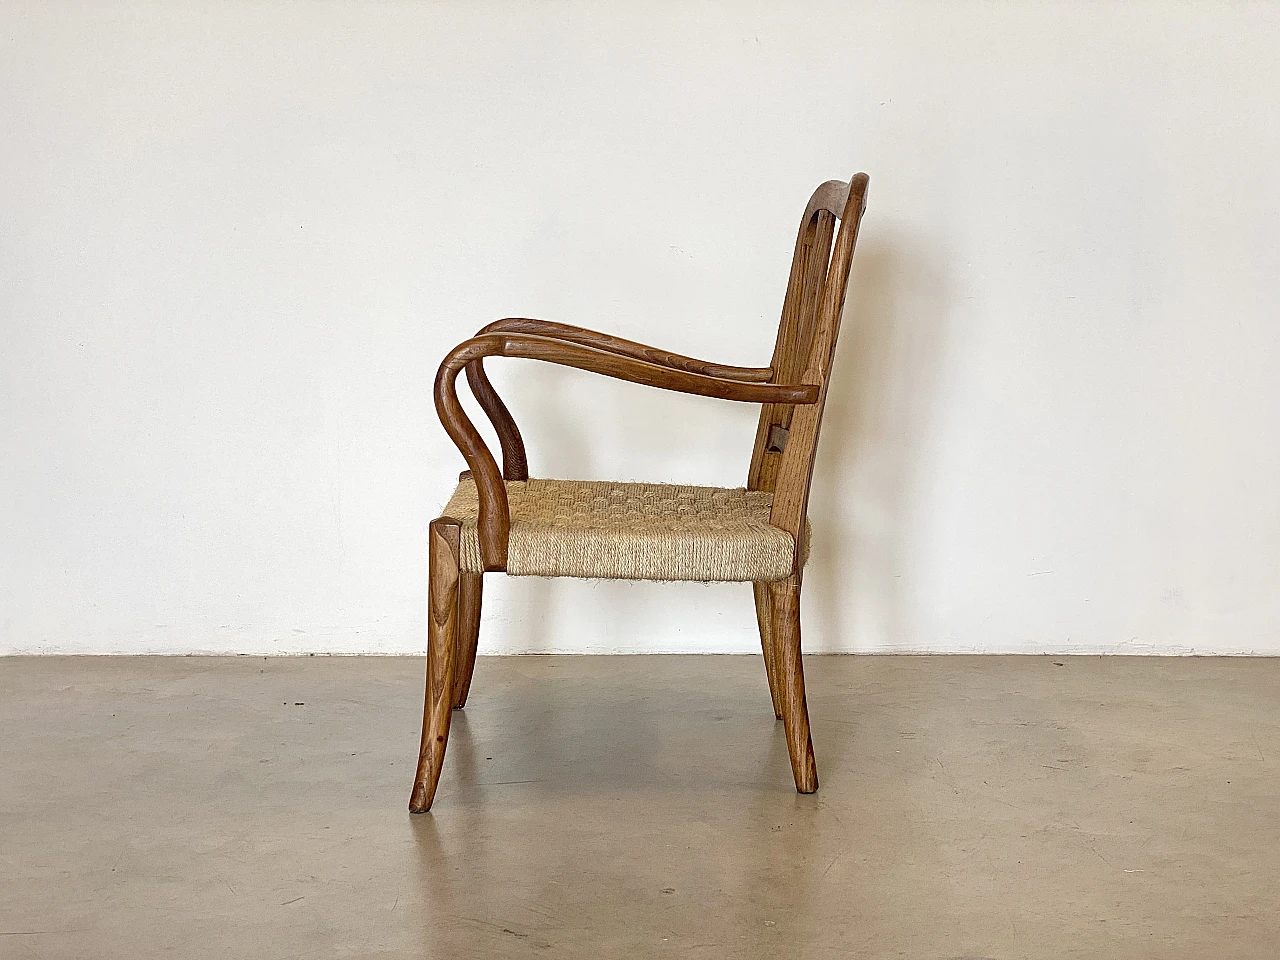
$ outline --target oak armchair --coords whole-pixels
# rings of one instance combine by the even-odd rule
[[[818,787],[800,656],[800,590],[808,543],[807,501],[827,385],[869,178],[860,172],[848,183],[829,180],[814,191],[800,224],[773,357],[768,367],[738,367],[706,362],[582,328],[540,320],[512,318],[491,323],[447,354],[434,381],[435,406],[446,431],[468,464],[442,516],[430,523],[427,676],[421,749],[409,810],[422,813],[430,808],[440,776],[453,710],[465,705],[475,664],[484,574],[752,582],[767,678],[776,718],[782,719],[797,791],[812,794]],[[652,484],[530,479],[524,445],[514,419],[486,376],[483,363],[489,357],[518,357],[566,365],[657,388],[763,405],[745,488],[735,489]],[[464,370],[473,393],[498,434],[502,469],[459,404],[456,378]]]

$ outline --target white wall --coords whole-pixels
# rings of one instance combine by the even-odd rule
[[[580,323],[726,363],[767,363],[798,216],[813,185],[866,168],[873,180],[810,511],[818,532],[806,586],[805,635],[810,650],[1280,652],[1280,6],[1236,3],[557,3],[198,2],[77,4],[8,1],[0,9],[0,652],[421,651],[426,530],[463,463],[432,416],[430,382],[443,352],[487,321],[513,313]],[[757,411],[513,361],[491,366],[526,431],[534,474],[742,483]],[[749,587],[490,580],[482,651],[755,651]]]

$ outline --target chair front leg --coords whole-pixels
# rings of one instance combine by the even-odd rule
[[[797,791],[806,794],[815,792],[819,786],[806,701],[800,643],[800,579],[794,575],[788,579],[769,583],[773,642],[777,657],[777,680],[788,749]]]
[[[459,565],[461,524],[450,518],[439,518],[431,523],[429,532],[428,621],[427,670],[422,735],[418,765],[409,808],[414,814],[430,810],[437,787],[446,749],[454,698],[454,678],[457,650]]]

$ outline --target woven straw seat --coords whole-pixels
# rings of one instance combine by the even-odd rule
[[[787,578],[795,568],[795,543],[790,533],[769,524],[772,493],[725,488],[624,482],[533,479],[505,483],[512,517],[506,571],[509,575],[678,581],[773,581]],[[462,480],[442,514],[461,521],[460,567],[463,572],[479,573],[483,570],[477,526],[478,496],[473,480]]]

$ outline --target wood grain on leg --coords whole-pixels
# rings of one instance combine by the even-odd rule
[[[460,575],[458,595],[457,658],[454,674],[452,706],[461,709],[466,703],[476,662],[479,629],[482,601],[483,574],[465,572]]]
[[[788,749],[797,790],[801,793],[813,793],[819,787],[805,694],[800,641],[800,583],[797,575],[785,580],[769,584],[773,639],[777,657],[777,678]]]
[[[773,640],[769,583],[756,581],[753,585],[756,612],[767,679],[775,717],[782,718],[782,710],[777,681],[777,657]]]
[[[448,736],[452,710],[458,615],[459,558],[461,524],[450,518],[439,518],[431,523],[429,534],[428,637],[426,690],[420,755],[409,808],[412,813],[422,813],[430,809],[440,777]]]

